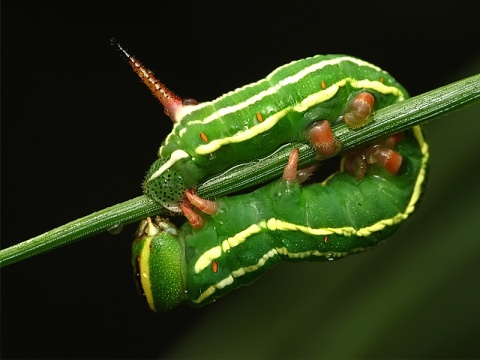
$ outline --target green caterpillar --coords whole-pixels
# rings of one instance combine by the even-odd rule
[[[272,266],[280,261],[304,261],[331,260],[367,250],[386,239],[417,208],[426,180],[429,151],[419,126],[406,132],[403,139],[394,136],[393,141],[387,140],[402,157],[401,166],[395,174],[387,170],[389,166],[369,165],[360,180],[344,171],[348,163],[361,156],[366,159],[378,146],[374,144],[346,156],[343,161],[341,169],[322,183],[300,185],[296,173],[295,151],[291,155],[282,180],[273,182],[247,194],[221,198],[213,203],[190,194],[189,199],[194,206],[204,209],[210,206],[212,215],[198,214],[203,223],[198,229],[187,223],[178,229],[164,218],[148,219],[141,223],[133,247],[133,263],[139,285],[151,309],[155,311],[168,310],[184,302],[196,307],[211,302],[238,286],[250,283]]]
[[[340,145],[333,143],[325,150],[323,141],[317,139],[311,127],[317,122],[326,119],[330,124],[342,117],[352,128],[366,124],[372,111],[403,100],[408,96],[404,88],[388,73],[365,61],[347,55],[320,55],[292,62],[278,68],[263,79],[230,92],[210,102],[199,103],[191,99],[180,99],[155,78],[153,74],[113,39],[112,43],[124,55],[134,70],[138,74],[164,106],[166,112],[174,122],[173,130],[166,138],[159,150],[159,157],[150,168],[143,185],[145,193],[150,197],[172,211],[178,212],[186,189],[193,189],[199,182],[239,164],[255,160],[272,153],[283,144],[310,140],[317,150],[319,158],[330,157],[340,150]],[[373,95],[374,103],[355,102],[356,97],[366,92]]]

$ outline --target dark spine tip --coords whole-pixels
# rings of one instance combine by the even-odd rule
[[[114,38],[113,37],[110,39],[110,43],[121,56],[127,60],[131,60],[131,56],[127,50]]]

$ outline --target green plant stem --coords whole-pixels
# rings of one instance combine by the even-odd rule
[[[53,249],[94,235],[106,231],[116,225],[131,223],[150,215],[160,210],[160,206],[145,196],[140,196],[104,209],[75,220],[35,237],[5,249],[0,250],[0,254],[1,266],[5,266],[48,251]]]
[[[341,142],[343,153],[363,143],[404,130],[416,125],[424,124],[432,119],[440,117],[478,101],[480,97],[480,73],[470,77],[411,98],[399,103],[378,110],[373,116],[373,121],[363,128],[352,130],[344,123],[332,127],[335,137]],[[307,143],[303,144],[290,144],[283,147],[273,154],[261,160],[238,166],[220,175],[213,177],[197,187],[197,192],[204,197],[211,198],[229,194],[274,179],[282,173],[291,150],[296,147],[299,149],[299,167],[312,165],[316,160],[315,150]]]
[[[336,125],[332,129],[336,137],[342,145],[342,153],[366,142],[425,123],[476,102],[480,97],[480,73],[470,77],[425,93],[379,110],[373,114],[373,121],[366,127],[354,130],[349,129],[345,124]],[[0,251],[0,266],[5,266],[105,231],[115,225],[132,223],[153,215],[163,213],[163,208],[145,196],[141,196],[99,211],[73,221],[38,236]],[[306,166],[317,161],[315,152],[308,143],[286,145],[273,154],[263,159],[236,167],[197,186],[197,193],[202,197],[220,197],[274,179],[282,173],[290,151],[296,147],[300,150],[299,166]]]

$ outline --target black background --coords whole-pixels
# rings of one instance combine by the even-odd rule
[[[158,146],[172,126],[161,107],[108,43],[114,36],[180,96],[209,100],[237,87],[259,79],[278,66],[290,61],[320,53],[345,53],[365,59],[388,70],[414,95],[458,79],[455,74],[479,55],[480,32],[477,12],[473,5],[408,2],[361,2],[333,5],[324,1],[306,2],[223,2],[216,5],[178,2],[174,4],[161,1],[143,6],[119,2],[97,5],[92,2],[44,2],[2,1],[2,210],[2,248],[24,240],[79,217],[138,195],[144,174],[154,159]],[[145,308],[135,289],[130,266],[130,243],[136,226],[129,226],[118,236],[104,234],[3,269],[1,283],[2,358],[124,358],[163,357],[216,311],[228,309],[229,300],[198,310],[182,307],[167,314],[155,315]],[[210,342],[215,345],[215,334],[210,334]],[[418,8],[422,3],[435,8]]]

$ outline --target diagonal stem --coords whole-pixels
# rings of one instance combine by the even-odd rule
[[[354,130],[349,129],[345,124],[334,126],[332,130],[342,145],[342,151],[346,151],[374,139],[407,129],[413,126],[422,124],[474,103],[480,99],[480,73],[470,77],[439,88],[379,110],[373,116],[373,121],[366,127]],[[0,266],[5,266],[105,231],[115,225],[132,223],[164,211],[162,207],[145,196],[140,196],[99,211],[73,221],[33,238],[0,251]],[[237,166],[222,174],[208,180],[197,187],[197,194],[202,197],[219,197],[269,181],[281,175],[291,150],[296,147],[300,150],[299,166],[306,166],[315,162],[315,152],[308,143],[286,145],[273,154],[261,160]]]
[[[352,130],[348,128],[346,124],[342,124],[332,127],[335,136],[342,145],[342,152],[347,151],[366,142],[407,129],[413,126],[422,124],[476,102],[480,99],[480,74],[467,78],[447,85],[387,107],[380,109],[373,114],[373,121],[363,128]],[[315,150],[306,142],[305,144],[290,144],[283,147],[273,154],[261,160],[238,166],[220,175],[211,178],[197,187],[198,195],[205,197],[216,197],[229,194],[273,179],[281,175],[291,150],[297,146],[300,154],[299,167],[307,166],[315,162]]]

